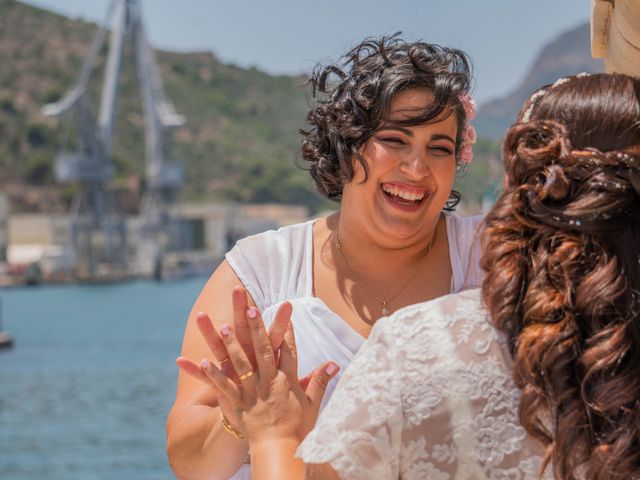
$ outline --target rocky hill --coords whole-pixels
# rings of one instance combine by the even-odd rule
[[[298,129],[304,126],[309,94],[303,77],[269,75],[256,69],[246,69],[223,63],[209,52],[180,53],[155,52],[167,93],[179,113],[187,117],[187,125],[176,132],[173,156],[185,162],[188,180],[182,197],[187,200],[221,200],[262,203],[271,202],[304,205],[315,211],[331,205],[315,192],[308,174],[294,167],[299,141]],[[40,114],[40,106],[60,98],[76,80],[96,29],[95,24],[67,18],[12,0],[0,0],[0,99],[0,189],[9,194],[13,211],[65,211],[74,187],[59,187],[54,183],[52,161],[57,151],[74,143],[73,126],[70,122],[44,118]],[[588,29],[584,26],[563,35],[544,49],[525,80],[511,95],[482,106],[477,124],[480,133],[489,137],[478,143],[471,171],[462,175],[457,184],[468,210],[475,210],[500,175],[497,141],[526,96],[536,87],[564,74],[600,68],[600,63],[590,60]],[[121,199],[132,213],[136,209],[144,171],[143,120],[131,52],[125,52],[115,133],[114,158],[118,171],[113,187],[122,191]],[[91,99],[97,109],[105,50],[90,84]]]
[[[531,67],[522,82],[510,93],[504,97],[489,102],[480,106],[478,114],[477,125],[478,134],[493,139],[501,139],[508,126],[514,121],[519,109],[532,92],[541,86],[551,83],[560,77],[585,72],[601,72],[604,68],[602,60],[596,60],[591,57],[590,48],[590,33],[588,24],[584,24],[562,34],[544,47]]]
[[[299,140],[298,130],[303,124],[308,105],[302,77],[268,75],[255,69],[244,69],[219,62],[212,54],[203,52],[189,53],[156,52],[160,70],[168,96],[187,119],[186,127],[176,131],[174,157],[186,163],[188,179],[185,195],[188,199],[223,199],[237,201],[298,203],[314,208],[322,204],[321,198],[313,193],[308,174],[293,167]],[[93,24],[67,18],[12,0],[0,0],[0,91],[0,183],[13,193],[17,184],[33,187],[53,185],[52,160],[57,151],[73,143],[73,126],[71,122],[45,118],[40,115],[40,106],[58,99],[74,84],[97,27]],[[117,111],[114,157],[118,170],[117,184],[135,184],[144,170],[143,118],[131,52],[125,52]],[[90,98],[96,111],[106,50],[90,83]],[[68,197],[70,188],[60,190]]]

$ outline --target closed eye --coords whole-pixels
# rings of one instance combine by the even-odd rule
[[[385,143],[398,146],[403,145],[407,144],[406,143],[402,138],[396,137],[389,137],[385,136],[383,137],[379,137],[378,140]]]
[[[449,156],[454,154],[454,152],[452,148],[444,146],[434,146],[429,148],[431,151],[438,155],[445,155]]]

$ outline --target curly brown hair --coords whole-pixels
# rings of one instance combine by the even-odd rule
[[[520,120],[508,131],[503,148],[506,173],[505,188],[484,223],[482,268],[487,272],[482,288],[484,302],[496,327],[506,334],[511,343],[514,379],[521,389],[520,418],[524,428],[546,446],[544,469],[551,462],[556,479],[625,479],[640,477],[640,78],[602,74],[564,79],[535,93],[521,111]]]
[[[301,151],[302,166],[310,171],[319,192],[330,199],[337,201],[341,199],[343,186],[354,177],[353,158],[361,163],[366,174],[368,170],[366,160],[359,154],[359,149],[388,118],[391,102],[395,95],[411,88],[427,88],[435,94],[433,104],[418,116],[395,123],[405,126],[422,125],[442,118],[442,114],[457,116],[456,152],[459,153],[462,142],[463,129],[466,119],[460,96],[469,91],[471,78],[470,65],[467,55],[462,51],[422,42],[405,42],[397,34],[379,39],[367,39],[345,55],[342,64],[317,66],[310,80],[317,103],[307,116],[308,129],[299,131],[303,136]],[[453,190],[445,208],[452,210],[460,200],[460,194]]]

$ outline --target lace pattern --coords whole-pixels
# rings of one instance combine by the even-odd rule
[[[476,479],[537,480],[543,452],[542,447],[528,436],[519,423],[517,411],[520,393],[511,376],[511,362],[504,337],[492,327],[481,304],[479,290],[472,290],[404,308],[376,323],[369,339],[348,368],[314,429],[299,448],[298,455],[308,463],[329,463],[345,479]],[[544,478],[553,478],[548,468]]]

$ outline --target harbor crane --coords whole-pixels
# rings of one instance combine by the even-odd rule
[[[73,116],[77,127],[78,147],[73,151],[63,151],[56,156],[54,164],[55,177],[59,183],[77,185],[70,212],[70,228],[71,244],[79,267],[91,276],[99,275],[99,268],[104,266],[111,272],[152,274],[158,269],[164,253],[180,238],[180,223],[173,213],[173,203],[177,192],[184,183],[185,177],[182,164],[169,159],[171,130],[184,124],[185,120],[166,97],[153,51],[149,45],[143,28],[141,4],[139,0],[111,0],[105,21],[96,33],[77,82],[58,102],[46,105],[41,110],[45,116]],[[125,220],[108,187],[116,172],[112,158],[113,128],[123,52],[127,41],[132,42],[137,76],[144,115],[145,141],[145,188],[141,203],[137,227],[136,262],[129,262],[129,244]],[[112,26],[97,118],[93,113],[87,96],[89,82]]]

